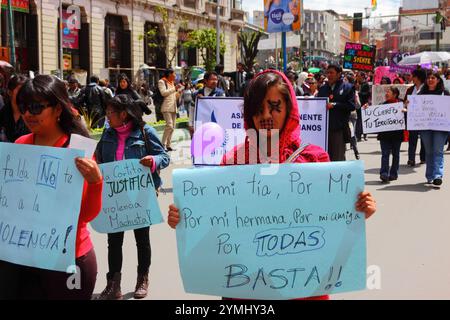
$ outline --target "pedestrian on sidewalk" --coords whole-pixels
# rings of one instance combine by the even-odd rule
[[[246,130],[257,130],[256,134],[248,134],[244,142],[225,155],[221,165],[241,165],[265,163],[294,163],[329,162],[329,156],[322,148],[309,144],[302,144],[300,136],[299,109],[294,89],[285,75],[275,70],[267,70],[257,75],[250,85],[244,97],[244,123]],[[368,219],[376,210],[376,204],[370,192],[363,191],[356,200],[356,209],[364,213]],[[172,228],[176,227],[180,220],[179,209],[172,204],[169,208],[168,217],[168,223]],[[262,134],[267,134],[267,145],[260,147],[257,137]],[[274,143],[278,149],[278,156],[268,155],[266,151],[271,148]],[[280,132],[280,137],[275,141],[271,141],[276,132]],[[327,295],[310,299],[328,299]]]
[[[161,94],[163,98],[163,102],[161,106],[161,111],[165,120],[166,124],[163,135],[162,139],[162,143],[166,151],[175,151],[171,146],[171,141],[176,122],[177,108],[177,102],[181,93],[184,88],[183,86],[179,84],[175,85],[175,81],[176,77],[175,73],[173,69],[167,69],[164,73],[164,77],[158,81],[158,89]]]
[[[96,155],[98,163],[104,163],[129,159],[139,159],[142,165],[148,167],[152,174],[156,193],[162,182],[158,171],[169,165],[170,160],[161,143],[154,128],[146,124],[142,118],[143,112],[147,105],[142,100],[134,101],[130,96],[118,94],[108,102],[106,113],[110,127],[104,131],[97,146]],[[121,290],[122,249],[124,232],[108,233],[108,259],[109,271],[107,275],[107,285],[98,298],[100,300],[118,300],[123,298]],[[148,293],[148,275],[151,262],[151,250],[149,232],[149,227],[134,229],[138,255],[137,280],[134,294],[134,298],[139,299],[146,297]]]
[[[0,298],[2,294],[2,286],[7,280],[10,284],[8,295],[15,289],[18,289],[16,298],[28,300],[42,299],[57,300],[90,300],[95,286],[97,271],[97,264],[96,257],[87,226],[99,213],[101,209],[103,180],[101,172],[95,160],[86,158],[75,158],[75,165],[85,180],[83,189],[80,213],[74,212],[73,215],[79,215],[76,235],[75,261],[80,279],[80,286],[75,288],[69,288],[67,284],[73,275],[69,273],[14,265],[15,273],[19,278],[21,284],[14,289],[14,280],[9,279],[0,278]],[[30,79],[25,82],[19,92],[17,98],[19,109],[25,122],[31,133],[23,136],[16,140],[16,144],[27,144],[51,147],[66,148],[69,144],[71,134],[78,134],[89,138],[89,133],[72,107],[64,82],[54,76],[46,75],[37,75],[34,79]],[[58,219],[58,212],[53,212],[54,219]]]
[[[444,167],[444,146],[448,138],[448,131],[425,130],[420,132],[421,137],[426,147],[425,151],[426,153],[426,175],[427,183],[437,187],[441,186],[443,181]],[[449,91],[445,89],[443,81],[438,72],[432,71],[427,75],[427,79],[423,88],[418,94],[421,95],[437,95],[448,96],[450,95]]]
[[[328,151],[331,161],[345,161],[346,143],[350,143],[351,135],[350,130],[348,125],[350,113],[355,110],[355,89],[353,85],[349,83],[344,83],[341,77],[342,75],[342,68],[337,65],[329,65],[327,69],[327,74],[328,82],[319,89],[318,97],[323,97],[328,98],[327,108],[329,111],[329,126]]]
[[[412,81],[414,86],[410,87],[406,92],[406,99],[408,99],[408,96],[417,95],[423,87],[426,80],[426,71],[423,69],[417,69],[412,72]],[[419,131],[415,130],[409,130],[408,149],[408,160],[407,165],[413,167],[414,167],[416,163],[415,161],[416,155],[417,145],[419,137]],[[420,140],[420,153],[419,151],[420,159],[420,163],[423,164],[425,163],[425,148],[422,137]],[[406,105],[407,108],[407,102]]]
[[[383,183],[387,183],[398,179],[398,174],[400,159],[400,150],[401,144],[403,140],[403,130],[397,130],[393,131],[382,132],[377,135],[377,139],[380,141],[380,145],[382,154],[381,160],[380,179]],[[387,89],[385,96],[386,101],[382,104],[389,104],[401,102],[399,98],[400,93],[398,88],[392,86]],[[392,155],[392,166],[389,165],[390,161],[390,155]]]

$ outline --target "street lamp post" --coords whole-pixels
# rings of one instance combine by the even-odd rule
[[[12,0],[8,0],[8,19],[10,38],[9,36],[10,41],[11,53],[10,61],[11,65],[15,68],[15,49],[14,30],[14,19],[12,7]]]
[[[219,1],[217,1],[216,14],[216,65],[220,64],[221,60],[220,62],[220,12]]]

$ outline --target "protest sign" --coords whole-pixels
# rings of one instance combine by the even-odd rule
[[[403,103],[399,103],[370,106],[366,109],[362,108],[361,111],[362,116],[363,132],[365,134],[371,133],[375,133],[399,130],[405,130],[405,115],[402,111],[404,107]]]
[[[76,167],[74,159],[83,155],[83,151],[71,149],[0,143],[0,259],[17,264],[46,269],[66,272],[69,266],[75,266],[75,247],[78,221],[80,210],[83,185],[83,178]]]
[[[179,263],[184,286],[186,292],[249,299],[287,299],[314,296],[363,289],[366,284],[366,247],[364,214],[354,211],[358,193],[364,189],[364,170],[362,161],[333,163],[281,164],[276,175],[262,175],[261,171],[267,165],[255,165],[220,167],[209,167],[174,170],[173,179],[175,204],[180,210],[180,221],[176,228]]]
[[[415,95],[409,97],[409,102],[407,116],[407,130],[426,130],[445,131],[450,132],[450,111],[449,107],[450,101],[450,96],[430,95]]]
[[[300,0],[279,0],[281,1],[264,0],[264,30],[269,33],[299,31],[301,26],[301,4]]]
[[[407,89],[413,85],[411,84],[405,85],[397,84],[394,84],[390,85],[373,85],[372,88],[372,100],[371,104],[374,105],[379,105],[383,104],[386,100],[386,96],[385,98],[386,93],[389,88],[394,87],[398,89],[399,89],[400,94],[398,98],[404,100],[406,97],[406,93]]]
[[[211,156],[213,160],[212,163],[217,165],[221,163],[222,158],[226,153],[245,141],[245,133],[243,115],[243,98],[210,98],[206,97],[197,99],[195,111],[195,130],[200,125],[209,122],[216,122],[225,132],[223,145],[214,150]],[[326,108],[326,98],[302,98],[298,97],[297,100],[299,107],[301,131],[301,137],[303,142],[318,145],[327,151],[328,143],[328,111]],[[211,164],[200,158],[194,158],[194,165],[200,165]]]
[[[100,165],[104,179],[102,206],[101,212],[96,219],[91,222],[92,227],[98,232],[103,233],[113,233],[142,228],[157,224],[163,221],[160,209],[157,201],[155,188],[150,169],[141,165],[138,159],[130,159],[128,160],[106,163]]]
[[[345,47],[344,58],[344,69],[348,69],[364,71],[374,71],[375,56],[376,52],[376,47],[362,44],[358,43],[353,43],[347,42]]]

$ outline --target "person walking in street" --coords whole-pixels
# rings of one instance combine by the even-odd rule
[[[377,138],[380,142],[380,145],[382,154],[381,161],[380,178],[383,183],[387,183],[398,179],[398,174],[400,159],[400,150],[401,144],[403,140],[403,130],[397,130],[393,131],[382,132],[378,134]],[[401,102],[399,98],[400,93],[398,88],[394,87],[390,87],[387,91],[385,96],[386,100],[383,104],[389,104]],[[390,155],[392,155],[392,164],[393,165],[389,166]]]
[[[165,120],[166,124],[163,135],[162,139],[162,143],[166,151],[175,151],[171,146],[171,141],[176,122],[177,106],[177,101],[181,92],[185,88],[179,84],[175,85],[175,80],[176,76],[173,69],[167,69],[164,73],[164,77],[158,81],[158,88],[163,98],[163,102],[161,106],[161,111]]]
[[[96,149],[96,155],[98,163],[104,163],[129,159],[140,159],[140,163],[151,171],[156,193],[162,182],[158,171],[169,165],[170,160],[159,139],[156,130],[145,123],[142,118],[143,112],[147,105],[141,100],[134,101],[129,95],[119,94],[108,102],[106,112],[110,127],[104,131]],[[118,300],[123,298],[121,290],[121,273],[123,256],[122,251],[124,232],[108,233],[108,261],[109,271],[107,275],[107,285],[98,298],[100,300]],[[149,234],[149,227],[134,229],[138,256],[137,279],[133,298],[140,299],[146,297],[148,293],[148,277],[151,260],[151,250]]]
[[[103,127],[104,123],[105,111],[105,107],[106,99],[104,90],[99,86],[99,78],[94,75],[90,77],[90,83],[84,88],[80,94],[80,105],[79,109],[80,113],[90,118],[90,124],[91,128],[99,128]]]
[[[353,85],[349,83],[345,83],[341,78],[342,72],[342,67],[335,65],[329,65],[327,69],[327,74],[328,82],[319,89],[318,97],[323,97],[328,98],[327,107],[329,111],[329,127],[328,150],[331,161],[345,161],[346,143],[350,142],[351,135],[350,130],[348,125],[350,113],[355,110],[355,90]]]
[[[426,158],[426,175],[427,183],[436,187],[440,187],[443,183],[444,167],[444,146],[448,138],[448,131],[425,130],[420,132],[421,139],[423,140],[425,146]],[[437,95],[448,96],[450,95],[449,91],[445,89],[443,81],[438,72],[432,72],[428,73],[426,83],[417,95]]]
[[[14,288],[14,280],[8,279],[11,291],[16,290],[17,298],[22,299],[44,299],[57,300],[75,299],[90,300],[95,286],[97,271],[97,263],[95,253],[87,226],[100,212],[102,203],[102,196],[103,180],[101,172],[95,160],[81,157],[74,159],[77,168],[84,179],[80,213],[74,211],[73,215],[79,215],[76,234],[75,261],[80,279],[80,285],[72,289],[67,285],[73,275],[69,273],[15,265],[15,274],[20,280],[19,285]],[[89,134],[79,117],[75,117],[75,111],[71,105],[67,91],[63,81],[54,76],[46,75],[38,75],[33,79],[29,79],[24,83],[17,96],[18,106],[24,120],[31,133],[18,138],[15,143],[50,147],[65,148],[69,145],[71,134],[78,134],[89,138]],[[58,219],[58,212],[53,212],[54,219]],[[6,280],[0,279],[0,288]]]
[[[131,84],[131,82],[127,75],[122,73],[123,74],[120,74],[117,80],[118,80],[118,85],[115,91],[116,96],[117,95],[122,94],[126,94],[130,96],[133,100],[140,100],[141,96],[134,89]]]
[[[406,90],[406,99],[408,99],[408,96],[416,95],[420,92],[423,87],[426,80],[426,71],[423,69],[417,69],[412,72],[412,81],[414,85]],[[420,132],[415,130],[409,130],[408,149],[408,158],[407,165],[413,167],[415,166],[416,162],[415,162],[417,146],[418,141]],[[425,163],[425,148],[422,137],[420,140],[420,153],[419,151],[420,159],[420,163],[423,164]]]
[[[241,95],[241,90],[245,80],[246,73],[244,70],[244,64],[240,62],[237,65],[237,70],[234,72],[224,72],[223,75],[224,76],[230,77],[233,84],[233,86],[232,91],[230,87],[230,95],[236,97],[240,97]]]
[[[366,79],[366,74],[363,72],[358,72],[356,75],[356,81],[355,88],[359,97],[361,105],[365,105],[365,104],[369,103],[371,92],[370,87]],[[357,120],[355,130],[355,134],[358,142],[362,142],[362,138],[367,142],[367,134],[363,134],[362,116],[361,112],[361,108],[356,110],[357,114]]]
[[[266,163],[295,163],[328,162],[330,157],[322,148],[309,144],[302,144],[300,136],[300,130],[299,108],[294,90],[290,82],[284,74],[274,70],[267,70],[257,75],[250,85],[244,97],[244,125],[248,133],[244,143],[237,146],[223,157],[222,165],[244,165]],[[376,204],[370,192],[364,191],[357,196],[356,203],[356,209],[364,213],[367,219],[376,211]],[[168,217],[168,225],[175,229],[180,221],[180,211],[173,203],[169,208]],[[268,145],[260,145],[257,136],[262,134],[266,135]],[[278,148],[278,156],[270,155],[266,151],[273,148],[272,143]],[[309,299],[328,299],[328,295],[319,297],[312,297]],[[279,132],[279,139],[271,139]],[[256,135],[248,132],[249,130],[256,131]]]

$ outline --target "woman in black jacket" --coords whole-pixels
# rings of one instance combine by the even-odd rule
[[[424,130],[420,134],[425,146],[426,156],[426,175],[427,183],[439,187],[442,183],[444,168],[444,146],[448,138],[448,131]],[[427,79],[422,89],[417,95],[439,95],[446,96],[450,95],[449,91],[445,89],[443,81],[438,72],[432,72],[428,74]]]
[[[118,80],[118,85],[116,89],[116,95],[122,94],[126,94],[130,96],[133,100],[137,100],[141,99],[140,95],[134,90],[131,84],[130,79],[123,73],[119,75]]]

